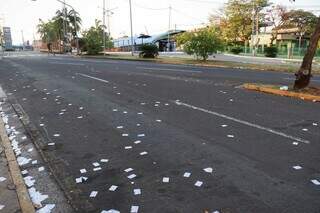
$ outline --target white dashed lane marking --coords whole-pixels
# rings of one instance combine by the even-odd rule
[[[147,70],[162,71],[167,71],[182,72],[198,73],[202,73],[202,71],[197,71],[182,69],[175,69],[165,68],[161,68],[145,67],[135,67],[138,69]]]
[[[229,120],[248,126],[265,131],[280,136],[303,143],[308,144],[310,144],[310,141],[300,138],[286,134],[282,132],[277,131],[267,127],[264,127],[260,125],[252,123],[242,120],[229,116],[216,112],[207,110],[202,108],[198,107],[185,103],[177,101],[171,101],[180,106],[182,106],[196,110],[213,115],[219,117]]]

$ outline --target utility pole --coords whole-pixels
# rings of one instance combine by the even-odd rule
[[[132,4],[131,0],[129,0],[130,14],[130,19],[131,35],[131,55],[134,56],[134,43],[133,32],[133,28],[132,13]]]
[[[75,36],[76,41],[77,55],[81,54],[80,53],[79,44],[79,40],[77,34],[77,29],[78,31],[77,27],[76,12],[73,8],[74,16],[74,21],[75,33],[74,37]]]
[[[63,0],[62,5],[63,3],[63,11],[62,11],[64,15],[63,22],[63,54],[65,51],[65,46],[66,30],[66,11],[65,0]]]
[[[253,4],[252,17],[252,26],[251,41],[251,45],[252,55],[255,56],[255,47],[254,49],[255,41],[254,37],[255,31],[255,20],[254,22],[255,18],[255,12],[256,14],[255,9],[255,4],[253,0]]]
[[[168,43],[167,41],[168,45],[168,52],[170,52],[170,45],[171,47],[170,42],[170,36],[171,22],[171,16],[172,8],[170,4],[169,9],[169,18],[168,33]]]
[[[103,0],[103,38],[104,48],[103,53],[105,56],[106,42],[106,38],[105,27],[106,29],[105,21],[106,7],[105,9],[106,4],[105,6],[105,0]]]
[[[23,51],[25,48],[25,44],[24,37],[23,30],[21,30],[22,41]]]

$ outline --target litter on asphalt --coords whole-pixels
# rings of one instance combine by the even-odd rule
[[[208,173],[212,173],[213,171],[214,170],[210,167],[203,169],[204,171]]]
[[[203,182],[201,181],[197,181],[194,185],[198,187],[201,187],[203,184]]]
[[[119,186],[113,185],[109,188],[109,191],[116,191],[116,190],[118,187]]]
[[[90,193],[90,197],[93,198],[97,196],[98,192],[99,191],[93,191]]]
[[[131,210],[130,213],[138,213],[139,207],[140,206],[131,206]]]
[[[183,176],[184,177],[189,178],[191,175],[191,173],[189,172],[185,172]]]
[[[134,170],[135,169],[129,168],[128,168],[124,170],[127,174],[128,173]]]
[[[320,182],[318,180],[314,179],[312,179],[311,182],[316,185],[320,185]]]
[[[163,177],[163,178],[162,182],[167,183],[169,183],[169,179],[170,181],[169,177]]]
[[[127,175],[128,179],[132,179],[136,177],[138,175],[134,174],[132,174],[128,176]]]
[[[141,189],[134,189],[133,193],[134,191],[134,195],[140,195],[141,193]]]

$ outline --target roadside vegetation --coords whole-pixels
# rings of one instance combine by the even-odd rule
[[[106,27],[102,25],[100,21],[96,20],[95,25],[91,27],[87,30],[82,31],[81,37],[77,35],[81,32],[81,19],[78,12],[66,9],[61,11],[57,9],[56,15],[51,19],[47,21],[40,20],[40,22],[37,27],[42,40],[46,44],[51,44],[56,51],[61,52],[71,52],[72,48],[76,48],[77,44],[76,43],[78,39],[80,49],[87,54],[92,55],[100,54],[103,49],[104,45],[104,40],[103,36],[106,35],[106,48],[112,48],[113,44],[112,40],[106,32]],[[42,48],[47,49],[46,45]]]

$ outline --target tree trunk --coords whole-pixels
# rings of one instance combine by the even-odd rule
[[[294,85],[294,89],[297,90],[302,89],[308,86],[310,82],[310,78],[312,77],[311,73],[312,69],[312,65],[313,59],[317,49],[318,42],[320,38],[320,16],[316,25],[315,30],[310,39],[310,42],[306,53],[303,59],[303,61],[299,70],[296,74],[295,72],[296,79]]]

